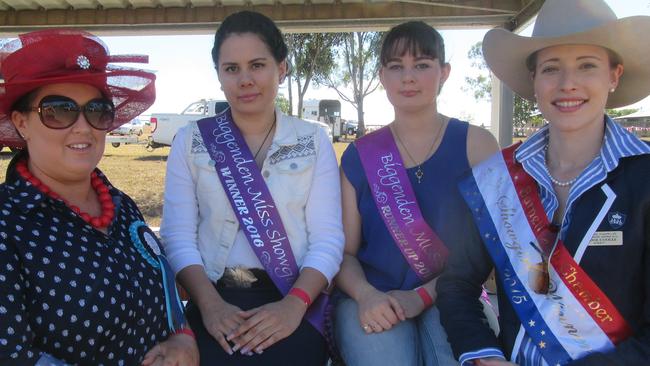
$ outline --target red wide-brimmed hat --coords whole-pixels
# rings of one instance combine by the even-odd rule
[[[149,108],[155,100],[155,75],[149,71],[112,65],[114,63],[148,63],[148,57],[137,55],[110,55],[106,46],[100,39],[89,33],[77,30],[44,30],[24,34],[0,48],[0,72],[4,80],[0,85],[0,142],[3,146],[24,147],[26,142],[19,136],[10,119],[11,109],[15,102],[28,93],[42,86],[61,83],[81,83],[93,86],[100,90],[104,96],[112,100],[115,107],[115,120],[109,131],[131,120]]]

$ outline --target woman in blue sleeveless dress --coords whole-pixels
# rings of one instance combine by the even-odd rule
[[[335,310],[335,337],[342,357],[347,365],[455,365],[435,304],[437,279],[424,282],[410,266],[386,227],[375,202],[356,146],[352,143],[343,154],[341,173],[344,228],[346,240],[345,253],[337,284],[344,293]],[[395,112],[395,119],[388,127],[398,149],[424,220],[437,234],[449,250],[453,251],[455,243],[466,240],[476,240],[476,232],[466,228],[471,218],[456,188],[457,179],[472,166],[499,149],[490,132],[438,113],[436,99],[451,70],[444,56],[444,42],[439,33],[423,22],[408,22],[395,27],[388,32],[382,45],[380,79]]]

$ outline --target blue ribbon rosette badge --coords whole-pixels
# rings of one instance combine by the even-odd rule
[[[171,332],[183,328],[185,321],[183,306],[176,287],[175,275],[161,249],[161,244],[156,234],[142,221],[135,221],[130,226],[129,230],[132,242],[135,247],[142,257],[153,267],[160,270],[165,294],[168,325]]]
[[[155,233],[142,221],[134,221],[129,228],[131,239],[134,245],[143,258],[151,265],[155,268],[160,268],[160,263],[158,258],[162,255],[161,244]]]

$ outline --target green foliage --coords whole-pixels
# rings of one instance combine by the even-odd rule
[[[462,90],[466,92],[471,92],[477,101],[485,100],[488,101],[491,99],[491,80],[490,76],[485,74],[489,71],[482,54],[482,42],[478,42],[471,47],[468,56],[471,62],[472,67],[479,72],[477,76],[464,78],[468,86],[462,86]],[[523,129],[526,125],[539,126],[543,123],[543,119],[538,111],[535,103],[515,95],[514,101],[513,122],[514,130]]]
[[[487,65],[484,60],[482,53],[482,42],[478,42],[472,46],[468,52],[468,57],[471,62],[471,66],[478,69],[480,71],[489,71]]]
[[[539,127],[543,124],[543,119],[541,115],[537,110],[536,103],[520,97],[515,94],[515,99],[513,115],[513,126],[515,130],[524,128],[527,125]]]
[[[480,101],[484,100],[489,101],[491,97],[491,81],[488,68],[483,58],[482,51],[482,42],[472,45],[467,55],[472,67],[476,73],[475,76],[466,76],[465,81],[467,85],[462,86],[461,88],[464,92],[471,93],[475,99],[475,100]]]
[[[286,34],[285,38],[290,51],[290,64],[292,77],[299,78],[304,80],[313,78],[316,82],[326,80],[329,75],[335,67],[335,48],[340,42],[342,37],[340,33],[304,33],[302,34]]]
[[[326,85],[336,90],[340,97],[354,106],[357,111],[358,126],[357,135],[362,136],[365,132],[363,101],[365,97],[375,91],[379,85],[378,73],[380,67],[379,56],[383,33],[377,32],[356,32],[342,34],[342,39],[339,48],[339,55],[342,59],[342,63],[340,63],[326,83]],[[345,93],[345,89],[352,90],[352,96]]]
[[[465,92],[469,92],[473,93],[474,98],[478,101],[483,100],[489,100],[491,95],[491,81],[489,76],[479,75],[475,77],[465,77],[465,81],[468,85],[460,88]]]
[[[514,101],[513,126],[515,129],[519,129],[523,128],[527,125],[536,126],[541,126],[544,121],[542,116],[539,112],[537,108],[536,103],[523,98],[515,94]]]
[[[342,36],[340,33],[297,33],[295,34],[285,34],[285,40],[289,49],[288,61],[290,69],[289,83],[295,82],[298,92],[298,115],[302,116],[302,104],[304,96],[312,80],[317,83],[324,84],[334,69],[336,64],[336,58],[335,47],[341,42]],[[291,109],[293,95],[289,94],[289,109]]]
[[[620,110],[614,109],[607,109],[606,112],[611,118],[614,118],[628,115],[634,113],[635,113],[640,110],[637,108],[638,109],[631,108],[633,109],[618,109]]]
[[[276,97],[275,103],[278,108],[284,113],[289,115],[290,107],[291,107],[288,99],[281,94],[278,94]]]

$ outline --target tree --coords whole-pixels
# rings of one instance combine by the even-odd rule
[[[513,118],[513,126],[516,132],[523,133],[523,130],[527,125],[531,127],[541,127],[543,124],[543,118],[538,110],[535,102],[522,98],[516,94],[515,96]],[[524,135],[516,135],[520,137]]]
[[[335,70],[332,77],[328,78],[325,85],[335,89],[340,97],[354,106],[357,111],[358,126],[357,131],[357,137],[363,136],[365,132],[364,109],[363,101],[365,97],[375,91],[379,85],[378,73],[380,65],[379,60],[381,41],[383,34],[378,32],[355,32],[343,34],[340,47],[342,62]],[[353,90],[351,96],[344,92],[344,88]]]
[[[471,60],[471,64],[478,72],[477,76],[470,77],[465,77],[467,86],[462,87],[463,91],[468,92],[472,92],[474,97],[477,101],[484,100],[490,101],[491,97],[491,82],[490,77],[484,74],[489,70],[485,62],[482,53],[482,42],[478,42],[471,47],[467,57]],[[538,126],[542,124],[543,120],[536,107],[536,103],[515,95],[514,103],[513,124],[514,131],[521,130],[527,125]]]
[[[468,52],[468,57],[471,62],[471,66],[478,70],[478,75],[474,77],[465,76],[465,80],[468,85],[460,87],[464,91],[473,93],[474,97],[477,101],[484,100],[489,100],[491,95],[491,83],[489,74],[486,77],[485,73],[490,73],[483,58],[482,51],[482,42],[478,42],[472,46]]]
[[[288,99],[283,95],[279,93],[276,97],[275,104],[284,114],[290,115],[290,112],[291,106]]]
[[[614,118],[628,115],[634,113],[635,113],[640,110],[637,108],[633,108],[631,109],[622,109],[618,110],[614,109],[607,109],[606,112],[611,118]]]
[[[335,63],[335,48],[341,40],[341,33],[309,33],[307,34],[286,34],[285,39],[289,49],[288,61],[290,68],[290,72],[288,76],[289,90],[289,108],[291,111],[293,104],[292,81],[295,81],[298,93],[298,106],[297,115],[302,118],[302,107],[305,94],[312,80],[318,83],[323,83],[334,69]]]

